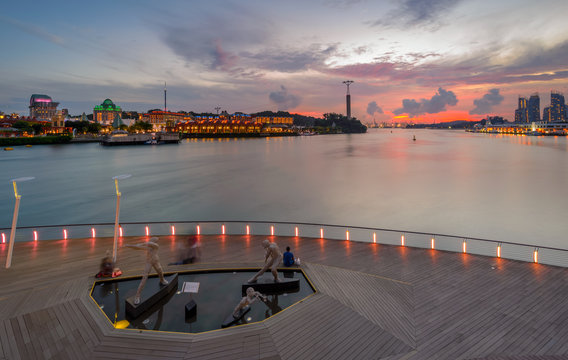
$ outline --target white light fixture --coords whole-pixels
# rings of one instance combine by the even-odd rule
[[[116,207],[116,211],[114,231],[113,255],[113,262],[116,263],[117,257],[118,240],[119,226],[120,199],[121,195],[119,189],[118,180],[123,180],[131,177],[131,174],[125,174],[116,176],[112,178],[115,182],[116,194],[117,198]]]
[[[18,192],[17,186],[17,182],[23,182],[35,179],[35,177],[23,177],[10,180],[13,184],[14,191],[16,202],[14,210],[11,230],[9,242],[8,252],[6,262],[6,268],[9,268],[11,265],[11,263],[15,238],[17,220],[19,211],[19,207],[21,196]]]

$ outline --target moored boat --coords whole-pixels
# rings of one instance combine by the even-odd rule
[[[116,131],[106,136],[100,141],[101,145],[109,146],[128,145],[154,145],[179,143],[180,138],[178,133],[168,133],[164,132],[150,133],[136,133],[132,134],[125,131]]]

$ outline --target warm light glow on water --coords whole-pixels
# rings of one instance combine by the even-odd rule
[[[565,200],[568,196],[568,146],[566,137],[527,137],[465,133],[461,131],[370,129],[369,134],[298,137],[271,139],[238,139],[230,141],[184,140],[178,145],[107,148],[92,144],[34,146],[3,153],[0,185],[0,228],[10,228],[14,197],[9,179],[25,176],[37,176],[34,181],[18,184],[18,191],[23,194],[17,226],[35,226],[59,224],[109,223],[114,221],[115,187],[108,174],[132,173],[131,179],[121,182],[120,222],[138,222],[192,220],[256,220],[302,222],[376,227],[530,243],[541,246],[565,247]]]

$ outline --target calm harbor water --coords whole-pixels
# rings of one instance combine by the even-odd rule
[[[107,222],[114,222],[115,199],[113,175],[132,174],[131,178],[120,181],[121,200],[121,221],[244,220],[294,221],[388,228],[466,236],[568,248],[566,233],[568,186],[568,145],[566,137],[524,137],[467,133],[460,131],[370,129],[368,134],[254,139],[186,140],[178,145],[119,147],[102,147],[95,143],[22,147],[0,152],[0,228],[10,228],[15,196],[9,179],[35,175],[35,180],[19,184],[22,197],[18,226]]]

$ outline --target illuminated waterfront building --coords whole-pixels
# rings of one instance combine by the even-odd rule
[[[174,127],[180,122],[191,119],[191,115],[166,111],[154,110],[147,113],[139,114],[139,121],[143,121],[152,124],[154,130],[159,131]]]
[[[278,124],[293,125],[293,117],[265,117],[259,116],[254,118],[254,121],[264,124]]]
[[[550,116],[550,121],[555,122],[562,122],[566,121],[565,106],[565,101],[564,97],[561,93],[555,92],[551,92]]]
[[[518,107],[515,111],[515,123],[527,123],[528,121],[528,116],[527,99],[523,97],[519,97],[518,100]]]
[[[534,94],[530,96],[528,103],[528,121],[529,123],[536,122],[540,121],[540,99],[538,94]]]
[[[93,110],[93,120],[98,123],[104,125],[111,125],[115,119],[117,115],[121,118],[122,112],[121,108],[113,103],[111,99],[105,99],[101,105],[96,106]]]
[[[60,128],[65,127],[65,113],[61,110],[59,111],[57,111],[55,115],[52,118],[52,127],[56,128]]]
[[[58,102],[53,102],[50,96],[39,94],[33,94],[30,99],[29,113],[31,118],[35,118],[38,120],[51,121],[52,117],[56,115],[57,110]]]
[[[190,135],[218,135],[241,134],[260,134],[263,127],[263,125],[257,122],[242,120],[233,120],[225,119],[223,120],[217,117],[213,119],[209,119],[204,117],[196,117],[196,120],[187,121],[176,125],[175,130],[177,132]]]

